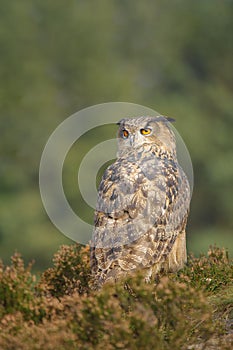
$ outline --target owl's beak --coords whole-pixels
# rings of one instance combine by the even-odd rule
[[[131,134],[129,138],[130,144],[132,146],[134,144],[135,136],[136,135]]]

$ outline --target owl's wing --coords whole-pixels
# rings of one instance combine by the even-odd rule
[[[182,168],[177,164],[176,176],[175,177],[172,184],[168,188],[167,192],[170,205],[168,206],[169,210],[167,220],[166,231],[174,231],[183,232],[186,226],[189,209],[190,202],[191,198],[190,188],[188,179]]]
[[[99,189],[95,217],[95,228],[93,238],[93,246],[100,247],[106,248],[120,246],[131,243],[139,238],[144,234],[161,218],[166,202],[166,182],[163,173],[163,166],[154,158],[154,163],[149,164],[148,160],[142,164],[133,162],[123,159],[119,159],[105,171]]]
[[[179,207],[182,203],[179,194],[180,187],[183,182],[178,169],[175,163],[158,160],[154,155],[150,155],[138,162],[128,159],[119,159],[105,171],[103,178],[100,184],[96,210],[95,215],[95,228],[93,233],[92,248],[92,262],[94,265],[98,259],[98,269],[107,270],[112,263],[116,262],[120,265],[122,269],[129,270],[140,266],[145,267],[149,266],[167,255],[175,241],[178,231],[178,227],[181,221],[178,217],[180,213]],[[175,202],[177,202],[177,213],[175,216],[172,210]]]

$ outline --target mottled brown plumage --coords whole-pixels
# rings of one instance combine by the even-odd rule
[[[97,289],[107,282],[114,282],[119,278],[133,273],[138,270],[143,270],[147,281],[154,277],[163,268],[174,271],[180,269],[186,261],[186,243],[185,230],[190,200],[190,190],[187,178],[177,161],[175,137],[167,120],[163,117],[140,117],[136,118],[124,119],[119,122],[118,147],[118,152],[116,161],[106,169],[99,187],[98,197],[95,215],[95,226],[92,239],[91,256],[91,267]]]

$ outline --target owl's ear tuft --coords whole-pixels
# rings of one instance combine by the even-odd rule
[[[173,118],[162,115],[156,117],[156,122],[161,122],[159,121],[164,122],[173,122],[177,121]]]
[[[166,120],[170,122],[175,122],[176,120],[174,118],[168,117],[165,116]]]
[[[117,125],[121,125],[123,121],[124,123],[125,119],[122,119],[115,124]]]

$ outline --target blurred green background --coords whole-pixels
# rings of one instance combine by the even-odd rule
[[[233,254],[233,136],[233,100],[232,96],[233,84],[232,70],[233,54],[233,2],[225,0],[175,0],[137,1],[101,0],[96,2],[89,0],[59,0],[55,1],[33,0],[10,1],[0,0],[0,158],[0,255],[7,263],[11,254],[16,250],[22,253],[26,260],[36,259],[35,267],[37,271],[51,265],[52,255],[62,243],[71,243],[51,223],[42,206],[38,184],[38,171],[41,154],[48,138],[58,124],[77,111],[94,104],[112,101],[126,101],[144,105],[176,119],[175,126],[183,138],[190,152],[194,168],[195,182],[188,228],[188,249],[196,254],[206,251],[210,243],[225,246]],[[66,166],[70,179],[67,191],[75,197],[73,188],[78,155],[73,155]],[[90,137],[83,140],[83,150],[90,141]],[[92,143],[97,142],[93,132]]]

